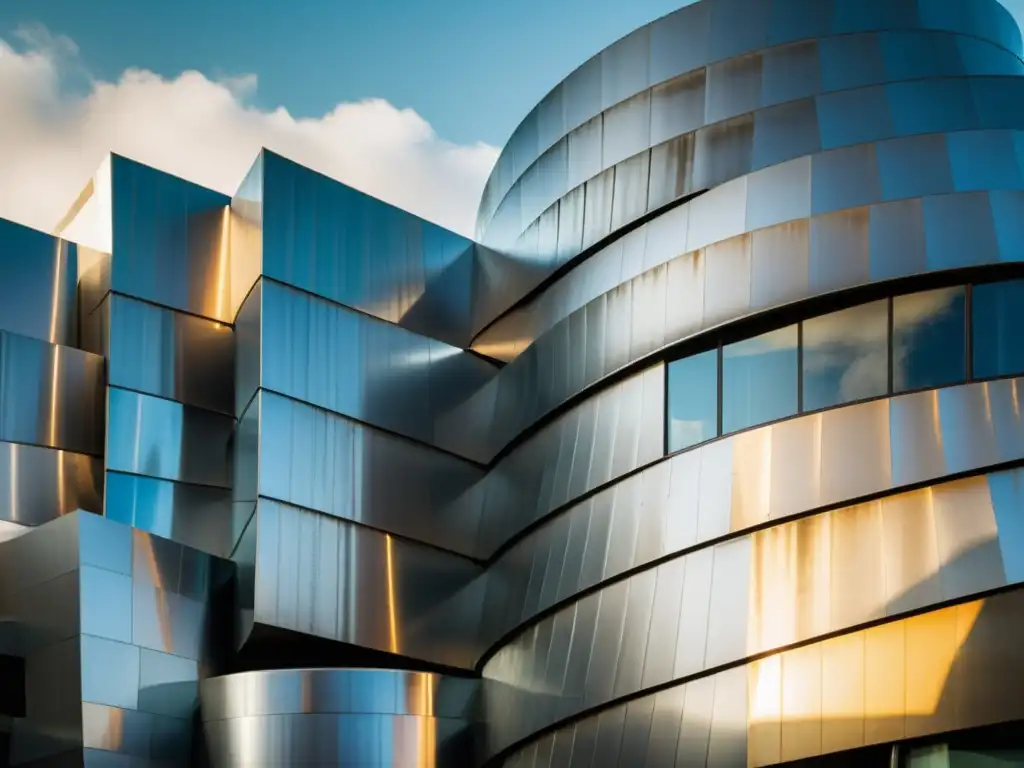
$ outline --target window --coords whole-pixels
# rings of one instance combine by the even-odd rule
[[[806,321],[803,326],[803,410],[812,411],[854,401],[885,395],[888,390],[888,299],[836,312]]]
[[[961,286],[894,297],[893,303],[893,343],[892,356],[894,388],[896,392],[942,386],[964,381],[966,377],[965,324],[965,289]]]
[[[977,285],[972,290],[972,344],[973,374],[975,378],[989,378],[1024,373],[1024,343],[1019,339],[1024,326],[1024,279],[1006,282]]]
[[[716,349],[675,361],[668,366],[668,451],[673,452],[700,443],[717,436],[718,396],[718,354]]]
[[[794,325],[723,347],[723,432],[728,433],[795,414],[797,410],[797,363],[798,327]]]

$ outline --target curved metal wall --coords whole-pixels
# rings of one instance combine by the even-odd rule
[[[207,679],[201,684],[202,714],[212,762],[218,766],[290,765],[416,768],[438,765],[473,765],[480,734],[479,681],[406,671],[359,669],[309,669],[241,673]]]
[[[657,765],[662,766],[765,766],[874,745],[891,743],[1024,718],[1019,689],[1024,663],[1018,638],[1023,626],[1024,591],[1017,589],[798,647],[622,703],[549,733],[494,765],[525,768]]]
[[[788,306],[785,325],[880,297],[970,280],[943,273],[970,268],[980,281],[1015,275],[1024,250],[1024,82],[1019,33],[1004,8],[991,1],[824,3],[704,0],[637,31],[592,59],[548,96],[514,134],[489,181],[478,219],[481,234],[550,271],[570,267],[477,335],[473,348],[509,364],[445,419],[491,424],[486,433],[462,434],[468,453],[497,459],[486,477],[480,551],[490,554],[480,638],[489,719],[487,763],[521,766],[765,765],[1023,717],[1008,689],[971,711],[1001,663],[1020,668],[994,636],[1018,626],[1013,616],[1024,571],[1020,518],[1024,442],[1017,377],[893,394],[892,369],[878,399],[801,415],[722,437],[722,389],[710,441],[666,458],[665,360],[771,330],[757,315]],[[622,394],[647,381],[642,412],[621,411]],[[928,627],[947,638],[927,646]],[[677,65],[653,67],[671,51]],[[623,446],[630,461],[607,460]]]
[[[1024,427],[1019,408],[1024,379],[1008,379],[922,392],[838,408],[736,434],[675,455],[626,478],[568,508],[520,540],[489,566],[483,626],[485,646],[539,614],[603,583],[671,557],[768,524],[775,524],[816,510],[881,495],[1002,464],[1024,461]]]
[[[492,751],[502,748],[537,729],[655,687],[819,637],[1018,583],[1024,573],[1018,490],[1024,477],[1019,469],[934,486],[785,523],[699,549],[607,585],[547,617],[503,647],[484,667],[484,676],[495,683],[489,703],[498,709],[490,735]],[[608,556],[620,554],[614,542]]]
[[[651,289],[659,307],[661,285],[672,271],[672,291],[683,290],[698,304],[720,304],[721,281],[709,280],[707,262],[727,248],[744,252],[736,271],[741,283],[750,283],[749,303],[733,311],[755,311],[793,300],[914,271],[1019,259],[1022,244],[1014,224],[1019,214],[1019,191],[1024,188],[1024,135],[1018,130],[982,129],[865,143],[790,161],[749,175],[745,184],[723,188],[659,216],[604,247],[536,297],[499,319],[476,339],[473,348],[496,359],[513,360],[566,319],[607,294],[630,283],[632,294]],[[948,195],[989,190],[991,212],[982,216],[974,253],[947,256],[938,250],[948,245],[934,213],[924,222],[924,206],[971,205],[944,201]],[[882,222],[908,206],[882,205],[923,197],[921,212],[911,205],[904,225],[921,230],[908,240],[916,246],[915,252],[897,260],[881,231]],[[650,336],[646,345],[653,347],[681,338],[671,314],[666,314],[664,337]],[[696,227],[711,211],[723,211],[705,235]],[[771,242],[784,239],[793,252],[788,256]],[[780,269],[778,276],[770,273],[769,266]]]
[[[789,0],[767,3],[760,0],[717,0],[687,6],[632,32],[586,62],[553,89],[524,120],[509,139],[485,187],[478,217],[478,237],[488,231],[488,223],[510,191],[540,164],[537,160],[595,118],[599,146],[602,124],[626,111],[630,100],[679,75],[710,73],[710,89],[720,92],[712,100],[699,97],[691,109],[696,125],[729,114],[728,106],[749,102],[750,108],[784,101],[815,83],[815,54],[782,48],[789,44],[845,37],[836,43],[836,53],[854,67],[836,67],[827,74],[865,79],[864,68],[858,73],[856,65],[875,65],[866,82],[880,77],[888,63],[887,80],[900,72],[915,72],[910,64],[951,68],[963,65],[967,72],[989,73],[1004,56],[971,40],[984,41],[1018,58],[1021,53],[1021,36],[1010,14],[995,0],[968,0],[920,5],[912,0],[872,0],[854,5],[838,0],[823,3]],[[931,64],[907,50],[876,48],[845,36],[876,32],[891,33],[900,31],[957,33],[967,39],[946,41],[944,55]],[[760,88],[762,51],[775,48],[785,57],[796,53],[796,67],[774,67],[769,53],[767,88]],[[651,124],[648,116],[646,129],[641,122],[623,120],[618,142],[643,142]],[[601,152],[587,160],[600,165]]]

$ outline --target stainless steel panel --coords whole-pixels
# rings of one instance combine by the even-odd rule
[[[231,199],[229,212],[230,298],[229,308],[232,319],[237,323],[238,311],[249,294],[262,271],[263,259],[263,200],[264,178],[263,167],[265,151],[261,151]]]
[[[210,665],[220,638],[200,621],[197,632],[187,626],[195,616],[184,615],[172,598],[184,597],[213,613],[212,601],[228,573],[210,557],[81,511],[35,529],[3,545],[0,560],[3,576],[0,597],[14,625],[21,627],[19,653],[26,657],[27,716],[19,720],[11,743],[16,764],[72,751],[82,760],[84,746],[89,762],[97,755],[131,756],[158,765],[189,765],[192,718],[198,701],[199,664]],[[184,657],[141,649],[138,640],[149,632],[176,637],[192,634],[200,639]],[[141,608],[138,595],[149,587],[158,609],[149,616]]]
[[[459,451],[461,436],[435,428],[438,418],[484,385],[494,373],[494,368],[471,354],[273,282],[264,281],[262,291],[262,387],[427,443]],[[351,362],[340,369],[331,363],[339,355]]]
[[[231,417],[185,406],[172,401],[112,387],[108,391],[108,432],[106,462],[108,469],[150,477],[224,488],[231,488],[231,471],[229,447],[235,424]]]
[[[485,473],[473,464],[367,427],[307,405],[269,393],[262,394],[259,431],[259,494],[470,555],[475,552]],[[402,483],[394,483],[395,475],[402,477]]]
[[[607,169],[650,147],[651,117],[652,104],[650,91],[644,91],[617,104],[605,113],[603,119],[604,124],[602,142],[601,168]],[[546,199],[541,201],[545,206],[551,202]],[[560,189],[557,196],[561,196]]]
[[[211,626],[227,607],[214,603],[214,592],[223,578],[223,563],[193,548],[134,529],[132,533],[133,545],[132,582],[132,643],[138,647],[208,663],[214,650],[209,644],[212,639],[223,640],[215,635]]]
[[[672,560],[608,586],[558,610],[502,646],[483,668],[485,679],[518,689],[519,703],[535,713],[527,722],[502,724],[500,748],[565,718],[681,677],[851,628],[1014,584],[1002,561],[1000,540],[1018,535],[1019,524],[998,529],[995,508],[1001,489],[1019,469],[955,481],[790,522]],[[782,731],[772,739],[770,729],[758,731],[754,749],[791,759],[820,753],[824,743],[821,728],[803,720],[822,717],[822,646],[813,644],[802,651],[787,651],[787,674],[795,675],[793,687],[783,684],[780,698],[771,703],[758,693],[759,717],[781,717]],[[598,615],[589,666],[583,680],[574,672],[568,689],[563,646],[539,638],[556,637],[581,610]],[[744,707],[731,704],[723,712],[720,750],[732,750],[746,731]],[[564,697],[557,708],[542,705],[551,691]],[[669,602],[658,598],[663,580],[671,585]],[[745,673],[729,684],[739,696]],[[702,638],[700,656],[693,656],[694,638]],[[929,675],[934,668],[921,663],[919,675]],[[644,636],[646,651],[632,645]],[[679,640],[666,642],[666,630]],[[755,676],[757,690],[764,682]]]
[[[131,643],[132,625],[131,613],[132,599],[132,584],[130,575],[115,572],[100,568],[83,565],[79,571],[81,626],[81,633],[124,643]]]
[[[231,489],[197,485],[140,475],[109,471],[106,475],[105,504],[105,516],[110,519],[220,557],[228,557],[236,541]]]
[[[475,636],[483,595],[482,583],[476,581],[480,567],[457,556],[429,549],[332,517],[261,499],[253,523],[257,528],[254,622],[459,667],[470,668],[478,653]]]
[[[632,153],[651,150],[653,167],[659,171],[653,178],[647,209],[653,209],[690,190],[732,179],[749,171],[821,151],[896,137],[986,127],[1020,127],[1022,117],[993,117],[985,105],[977,118],[967,92],[986,80],[963,76],[990,73],[988,64],[956,60],[956,77],[948,77],[950,36],[946,34],[899,32],[888,43],[928,72],[886,86],[875,33],[828,38],[826,71],[837,70],[847,80],[832,78],[798,99],[760,102],[761,75],[753,78],[754,86],[729,89],[725,85],[745,72],[759,73],[763,57],[773,51],[746,55],[714,65],[712,83],[707,86],[707,108],[717,110],[721,116],[694,124],[680,113],[694,86],[704,93],[703,69],[640,93],[576,129],[578,147],[569,162],[573,170],[564,182],[546,171],[538,160],[511,188],[487,236],[490,243],[506,248],[537,224],[538,214],[597,174],[606,173]],[[594,143],[600,122],[611,123],[616,136],[630,105],[652,104],[636,113],[628,144],[616,141],[601,163],[593,164],[594,150],[585,146],[584,136]],[[1018,74],[1023,65],[1008,53],[1006,61],[995,67],[1000,74]],[[956,89],[957,109],[945,107],[940,93],[948,87]],[[1003,77],[995,88],[1010,93],[1016,80]],[[923,58],[912,51],[923,46],[934,53]],[[872,50],[876,52],[877,65],[864,67]],[[851,57],[858,65],[836,63]],[[856,119],[843,121],[849,110]]]
[[[0,517],[9,522],[30,526],[37,526],[78,509],[100,512],[102,508],[102,460],[91,456],[29,445],[0,442],[0,498],[6,499]]]
[[[582,248],[586,248],[595,243],[610,232],[614,184],[615,168],[604,171],[590,179],[585,186],[585,199],[583,219]]]
[[[647,196],[650,174],[651,153],[643,152],[618,165],[615,169],[614,186],[612,200],[610,231],[614,231],[643,215],[648,209]]]
[[[191,725],[190,720],[166,717],[134,710],[83,702],[82,710],[85,765],[111,768],[126,765],[181,765],[190,759]],[[128,763],[116,762],[117,758],[124,758]]]
[[[634,700],[617,711],[652,712],[652,720],[618,716],[620,743],[638,744],[650,728],[646,764],[662,764],[655,750],[673,750],[668,765],[760,766],[918,736],[931,736],[950,730],[1016,719],[1021,709],[1010,680],[1023,663],[1012,639],[1020,624],[1021,590],[940,610],[792,650]],[[546,738],[556,744],[570,735],[593,733],[606,722],[606,713],[595,714],[551,732]],[[506,764],[513,764],[537,745],[529,742],[509,754]],[[587,767],[607,764],[590,748],[579,764]]]
[[[234,371],[233,384],[234,400],[232,413],[239,418],[253,400],[261,384],[262,364],[262,280],[258,280],[237,312],[234,330]]]
[[[480,682],[474,679],[444,676],[432,673],[385,669],[335,668],[255,671],[208,678],[201,683],[203,721],[207,723],[244,717],[301,714],[376,714],[426,716],[476,721],[483,715],[478,698]]]
[[[110,298],[108,384],[158,396],[221,413],[233,413],[234,335],[230,326],[115,295]]]
[[[489,553],[507,539],[578,495],[598,487],[660,457],[664,451],[660,426],[664,416],[664,372],[662,366],[655,366],[620,383],[576,407],[537,433],[494,466],[483,481],[486,490],[478,553]],[[593,425],[593,438],[590,442],[579,443],[579,429],[582,424]],[[589,467],[572,487],[570,483],[574,468]]]
[[[753,185],[753,177],[741,185],[725,185],[694,201],[688,219],[688,247],[712,240],[713,246],[674,258],[664,270],[657,267],[591,301],[609,307],[601,330],[604,348],[591,353],[586,336],[597,331],[576,316],[589,311],[588,305],[566,313],[577,299],[567,292],[569,306],[552,310],[560,319],[487,385],[497,398],[497,413],[491,454],[558,404],[623,365],[661,346],[693,335],[699,328],[675,318],[675,303],[666,301],[665,322],[660,321],[662,296],[674,276],[674,296],[685,290],[697,293],[704,312],[699,329],[744,316],[754,308],[763,309],[865,281],[876,281],[915,273],[1016,259],[1001,247],[1019,245],[1016,237],[998,237],[1011,208],[1021,201],[1001,198],[998,211],[989,193],[967,193],[911,199],[873,205],[869,209],[801,219],[730,238],[730,231],[742,230],[748,189]],[[645,260],[657,264],[673,247],[667,234],[654,237],[653,221],[637,243],[646,243]],[[569,274],[563,281],[567,288],[593,274],[584,267]],[[581,365],[566,356],[565,347],[590,355]],[[539,331],[549,321],[543,314],[535,326]],[[535,304],[545,316],[552,304]],[[445,417],[461,416],[469,405]],[[967,242],[978,242],[981,247],[964,247]],[[577,295],[584,298],[590,289],[583,288]],[[692,265],[707,261],[702,271]],[[586,332],[574,338],[574,328]],[[547,358],[555,364],[545,371]],[[607,269],[597,261],[594,269]],[[973,225],[954,223],[973,220]]]
[[[897,80],[970,74],[1019,74],[1022,67],[1013,52],[1020,39],[1014,24],[999,5],[974,3],[970,12],[927,9],[919,14],[916,8],[901,6],[899,12],[871,11],[860,16],[830,3],[810,3],[805,0],[781,1],[769,10],[750,0],[722,0],[680,10],[637,30],[591,59],[553,90],[512,135],[487,182],[477,221],[477,235],[488,237],[494,234],[488,224],[540,155],[571,130],[630,97],[646,93],[650,87],[711,64],[713,69],[741,66],[743,60],[765,57],[764,96],[743,103],[748,110],[824,91],[839,90]],[[722,81],[722,90],[738,91],[730,78],[715,78]],[[817,76],[820,43],[822,78]],[[762,78],[757,76],[754,94],[758,93]],[[879,34],[889,22],[897,27]],[[743,19],[741,26],[725,20]]]
[[[136,709],[138,704],[139,665],[139,646],[118,642],[83,634],[81,638],[82,701],[131,710]]]
[[[228,240],[230,198],[215,192],[117,155],[111,155],[113,259],[111,269],[111,287],[113,291],[222,322],[232,322],[234,314],[230,306],[230,274]]]
[[[0,335],[0,436],[5,440],[95,455],[102,455],[102,409],[103,361],[99,356],[79,350],[5,332]]]
[[[52,344],[71,346],[76,344],[78,253],[75,244],[0,218],[0,285],[4,286],[4,300],[0,313],[0,329],[16,334],[46,341]]]
[[[421,333],[456,345],[468,341],[472,271],[460,267],[460,258],[473,247],[467,239],[265,150],[262,156],[263,185],[261,203],[263,275]],[[439,290],[445,301],[434,301],[431,295]],[[429,304],[432,311],[422,312],[423,304]]]
[[[698,69],[690,73],[674,78],[654,87],[651,91],[651,117],[650,140],[652,147],[673,138],[695,130],[707,122],[705,109],[706,69]]]
[[[1012,380],[969,385],[839,408],[747,432],[676,455],[574,505],[515,544],[491,566],[489,573],[509,595],[503,613],[485,623],[485,634],[494,639],[537,612],[537,601],[523,603],[535,551],[545,551],[544,568],[560,574],[560,584],[585,589],[635,568],[724,535],[846,501],[937,480],[949,474],[974,471],[1024,456],[1024,436],[1012,402],[1019,384]],[[583,558],[578,557],[571,540],[581,536],[587,531]],[[551,546],[554,537],[573,531],[568,544]],[[853,467],[846,460],[851,451],[868,458]],[[646,530],[644,546],[637,546],[639,531]],[[1002,498],[1015,498],[1011,485]],[[575,594],[558,591],[559,600]],[[548,562],[548,547],[557,561]],[[984,406],[990,409],[991,417],[982,415]],[[523,500],[512,509],[528,507]]]

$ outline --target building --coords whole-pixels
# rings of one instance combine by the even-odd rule
[[[997,0],[703,0],[633,32],[582,65],[536,105],[506,145],[483,195],[475,243],[264,151],[232,199],[115,155],[102,166],[53,236],[0,222],[0,673],[7,762],[20,766],[505,766],[513,768],[1024,765],[1024,414],[1024,64],[1019,30]]]

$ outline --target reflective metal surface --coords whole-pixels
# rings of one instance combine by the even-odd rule
[[[99,356],[78,350],[2,331],[0,335],[0,439],[94,455],[103,455],[102,421],[104,410],[102,401],[103,375],[103,360]]]
[[[108,391],[108,423],[107,468],[135,474],[227,489],[231,487],[229,445],[234,429],[234,419],[212,414],[172,401],[111,387]]]
[[[259,495],[363,524],[471,556],[476,555],[482,503],[485,492],[484,473],[478,466],[284,397],[265,392],[260,395],[260,451]],[[395,470],[401,468],[401,483],[394,483]]]
[[[485,492],[478,551],[489,555],[510,538],[549,513],[588,492],[596,489],[662,457],[665,396],[664,385],[664,366],[658,365],[625,380],[577,406],[538,432],[492,467],[483,480]],[[482,431],[473,436],[487,437]]]
[[[232,322],[228,239],[229,234],[228,197],[119,156],[111,155],[111,183],[113,251],[110,290],[157,304],[215,320]]]
[[[445,552],[431,549],[350,522],[260,498],[249,528],[255,535],[255,552],[249,555],[241,543],[235,557],[242,562],[246,554],[255,560],[240,564],[239,590],[252,591],[252,622],[454,667],[471,669],[479,653],[475,637],[483,596],[479,565]],[[240,584],[247,571],[254,580],[254,587]]]
[[[198,682],[201,672],[216,660],[216,646],[225,639],[216,636],[213,605],[228,575],[225,562],[85,512],[77,512],[0,544],[0,570],[3,574],[0,596],[8,622],[4,638],[18,638],[20,648],[11,649],[26,659],[26,717],[16,720],[12,736],[12,765],[45,758],[58,760],[67,752],[75,752],[79,761],[92,750],[165,764],[189,764],[193,714],[198,707]]]
[[[5,300],[0,308],[0,329],[61,345],[74,345],[77,337],[76,309],[77,303],[76,289],[78,269],[77,245],[0,218],[0,285],[4,286]]]
[[[479,681],[416,672],[364,669],[311,669],[243,673],[208,679],[201,686],[203,720],[214,765],[230,766],[277,765],[388,766],[416,768],[437,765],[473,765],[479,738]]]
[[[113,294],[109,300],[109,341],[104,348],[109,363],[108,384],[154,395],[212,411],[229,414],[233,412],[234,335],[228,326]]]
[[[501,682],[501,706],[517,714],[518,728],[498,739],[498,747],[552,722],[651,687],[809,639],[1012,584],[1024,546],[1017,529],[1019,494],[1004,491],[1019,488],[1024,477],[1018,470],[943,484],[795,521],[720,543],[639,573],[596,592],[542,620],[502,648],[484,667],[484,677]],[[630,550],[644,547],[642,539],[612,522],[605,562],[628,561]],[[594,617],[594,645],[577,649],[572,646],[573,628]],[[1010,521],[1007,530],[999,530],[999,519]]]
[[[261,387],[474,459],[479,459],[454,436],[437,428],[438,420],[494,375],[496,367],[467,352],[268,280],[261,281]],[[346,360],[346,366],[335,365],[335,360]]]
[[[622,367],[668,345],[688,339],[716,326],[768,309],[858,285],[943,270],[1016,261],[1024,251],[1024,240],[1015,233],[1024,202],[1024,192],[969,192],[867,206],[780,224],[727,238],[695,250],[690,247],[744,228],[743,213],[751,178],[717,188],[692,203],[688,216],[685,207],[668,214],[676,226],[653,241],[647,232],[648,251],[637,250],[632,259],[660,260],[685,233],[688,251],[604,293],[560,320],[532,343],[473,398],[452,414],[452,418],[490,418],[495,426],[487,433],[488,447],[477,450],[494,454],[554,408]],[[625,237],[623,248],[644,247],[643,229]],[[724,228],[711,235],[709,218],[716,216]],[[483,402],[495,404],[485,416],[477,416]]]
[[[914,766],[962,742],[948,731],[1023,719],[1016,645],[1024,571],[1024,424],[1021,420],[1024,220],[1024,70],[1020,32],[997,0],[702,0],[630,33],[583,64],[538,104],[505,146],[482,195],[476,243],[265,150],[230,197],[114,155],[105,159],[52,237],[0,221],[0,698],[0,764],[168,768],[304,764],[378,766],[763,766],[877,745]],[[866,765],[864,752],[837,758]]]
[[[614,765],[758,766],[1000,722],[1011,722],[1024,716],[1017,685],[1024,661],[1016,638],[1020,631],[1024,592],[1020,590],[968,602],[793,649],[621,704],[552,732],[499,763],[508,766],[556,765],[547,755],[560,755],[559,765],[585,766]]]
[[[1022,381],[1012,379],[919,393],[832,410],[738,434],[675,456],[639,472],[569,508],[523,538],[490,565],[483,628],[492,640],[543,610],[597,584],[671,555],[753,528],[856,499],[878,495],[1007,462],[1024,460],[1024,428],[1017,406]],[[862,457],[855,465],[849,462],[850,453]]]
[[[598,251],[531,301],[498,320],[474,341],[474,348],[495,358],[510,360],[568,316],[621,285],[631,284],[633,291],[641,290],[642,281],[660,283],[668,279],[658,267],[667,264],[675,283],[698,303],[687,311],[699,317],[701,300],[714,306],[722,303],[708,279],[704,262],[732,246],[746,253],[738,268],[750,273],[750,296],[741,297],[742,309],[756,310],[822,292],[915,271],[1014,259],[1020,245],[1013,236],[1010,208],[1018,195],[995,192],[997,221],[979,220],[983,227],[975,245],[992,249],[969,257],[955,252],[950,258],[939,254],[952,222],[937,216],[898,225],[921,228],[926,250],[912,266],[880,235],[885,201],[984,190],[1021,190],[1024,178],[1016,146],[1021,140],[1019,130],[972,130],[869,143],[792,160],[752,174],[742,184],[730,185],[661,215]],[[955,197],[925,202],[925,206],[962,205]],[[793,255],[780,255],[784,240],[792,244]],[[770,263],[783,271],[777,275],[765,266]],[[842,252],[837,253],[840,238],[846,243]],[[668,339],[674,318],[668,316]]]
[[[560,142],[586,142],[586,127],[597,117],[597,136],[590,154],[613,161],[633,140],[641,150],[648,134],[663,135],[666,117],[693,128],[761,107],[782,103],[818,92],[931,75],[1020,73],[1021,36],[1008,12],[996,2],[950,2],[923,9],[908,0],[891,3],[874,0],[861,12],[849,13],[842,1],[810,5],[799,0],[769,4],[753,0],[716,0],[683,8],[629,34],[588,61],[554,88],[524,120],[506,145],[485,188],[478,217],[478,236],[493,237],[502,219],[519,218],[521,211],[507,212],[510,201],[545,199],[542,191],[566,176],[550,172]],[[686,88],[674,89],[670,81],[680,76],[699,77],[700,101],[685,98]],[[644,112],[646,100],[649,122],[627,118],[631,111]],[[735,29],[734,18],[744,18],[744,29]],[[602,153],[601,122],[607,135]]]
[[[0,519],[26,526],[37,526],[78,509],[102,512],[103,472],[102,460],[91,456],[24,444],[0,442],[0,507]]]

